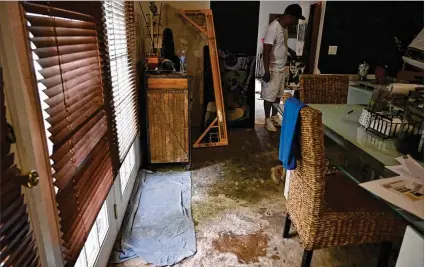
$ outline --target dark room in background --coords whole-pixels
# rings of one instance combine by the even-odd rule
[[[211,1],[211,7],[214,17],[214,22],[223,89],[223,95],[226,107],[228,125],[231,127],[254,127],[255,74],[255,61],[258,29],[259,1]],[[213,101],[213,90],[211,78],[207,68],[205,68],[204,80],[205,84],[204,89],[204,115],[207,108],[208,103]],[[204,52],[204,59],[208,62],[203,66],[209,66],[209,58]]]
[[[364,61],[368,62],[370,66],[369,73],[373,73],[376,65],[384,63],[389,66],[389,75],[395,76],[398,70],[402,69],[402,53],[398,52],[394,37],[398,38],[404,46],[409,45],[417,34],[423,29],[424,13],[424,1],[385,2],[367,1],[356,2],[340,1],[328,1],[326,5],[326,9],[320,53],[319,66],[321,73],[334,74],[348,74],[357,73],[358,65]],[[337,55],[328,55],[328,46],[338,46],[337,51]]]

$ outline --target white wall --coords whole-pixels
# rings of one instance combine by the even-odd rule
[[[300,4],[300,1],[260,1],[259,20],[258,34],[257,43],[257,53],[261,52],[263,48],[262,46],[261,39],[265,37],[266,30],[269,24],[269,14],[283,14],[287,6],[291,4]],[[296,39],[288,39],[288,45],[290,48],[295,50],[296,46]]]
[[[272,14],[281,13],[283,14],[287,6],[291,4],[298,4],[301,6],[303,15],[306,19],[298,23],[303,24],[307,24],[308,22],[310,11],[310,5],[311,5],[320,1],[311,1],[302,0],[298,1],[260,1],[259,19],[259,23],[257,43],[257,53],[261,52],[263,48],[261,41],[261,39],[265,37],[265,33],[269,23],[269,15]],[[302,54],[304,43],[298,41],[294,38],[288,39],[288,46],[292,49],[296,51],[298,55]],[[320,50],[321,40],[323,24],[326,6],[326,1],[321,1],[323,3],[322,10],[322,14],[321,23],[319,27],[319,32],[317,48],[319,52]],[[319,54],[320,53],[316,53],[315,68],[317,70],[317,65]],[[319,71],[315,70],[315,73]]]
[[[301,1],[260,1],[259,19],[259,23],[257,43],[257,52],[262,52],[262,46],[261,39],[265,37],[265,33],[267,28],[269,24],[269,14],[283,14],[286,8],[287,7],[292,4],[297,4],[301,5],[303,16],[307,19],[299,23],[308,23],[309,14],[310,10],[310,5],[319,1],[306,1],[301,0]],[[294,49],[301,47],[297,43],[296,38],[292,38],[288,40],[288,45],[291,49],[296,50]]]

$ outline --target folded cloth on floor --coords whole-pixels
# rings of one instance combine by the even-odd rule
[[[292,170],[296,168],[296,159],[299,155],[299,125],[298,121],[300,109],[306,105],[294,97],[292,97],[287,99],[285,103],[284,108],[281,131],[279,149],[279,158],[282,162],[285,169],[288,170]]]
[[[124,221],[120,251],[114,252],[111,258],[111,262],[119,263],[138,256],[147,262],[159,266],[167,266],[176,264],[185,258],[196,254],[196,241],[194,224],[191,213],[191,181],[190,172],[169,172],[165,173],[146,173],[146,178],[137,191],[135,198],[130,200],[128,211],[128,219]]]

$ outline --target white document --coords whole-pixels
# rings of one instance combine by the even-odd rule
[[[364,188],[374,194],[386,201],[391,203],[417,216],[422,219],[424,219],[424,205],[423,194],[424,192],[423,185],[415,182],[411,179],[402,176],[387,178],[359,184]]]
[[[394,158],[402,165],[390,166],[386,166],[386,168],[396,173],[401,176],[403,176],[414,181],[423,185],[424,185],[424,170],[422,166],[410,156],[408,154],[407,158],[402,156],[397,158]]]
[[[400,250],[397,260],[396,267],[424,267],[424,237],[410,226],[407,226],[406,230]]]

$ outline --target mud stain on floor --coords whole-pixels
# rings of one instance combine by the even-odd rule
[[[259,257],[263,257],[266,256],[269,238],[265,234],[261,233],[250,234],[246,235],[235,235],[231,233],[222,233],[218,239],[213,240],[213,246],[216,251],[223,253],[232,253],[236,255],[239,263],[255,263],[259,262]]]

